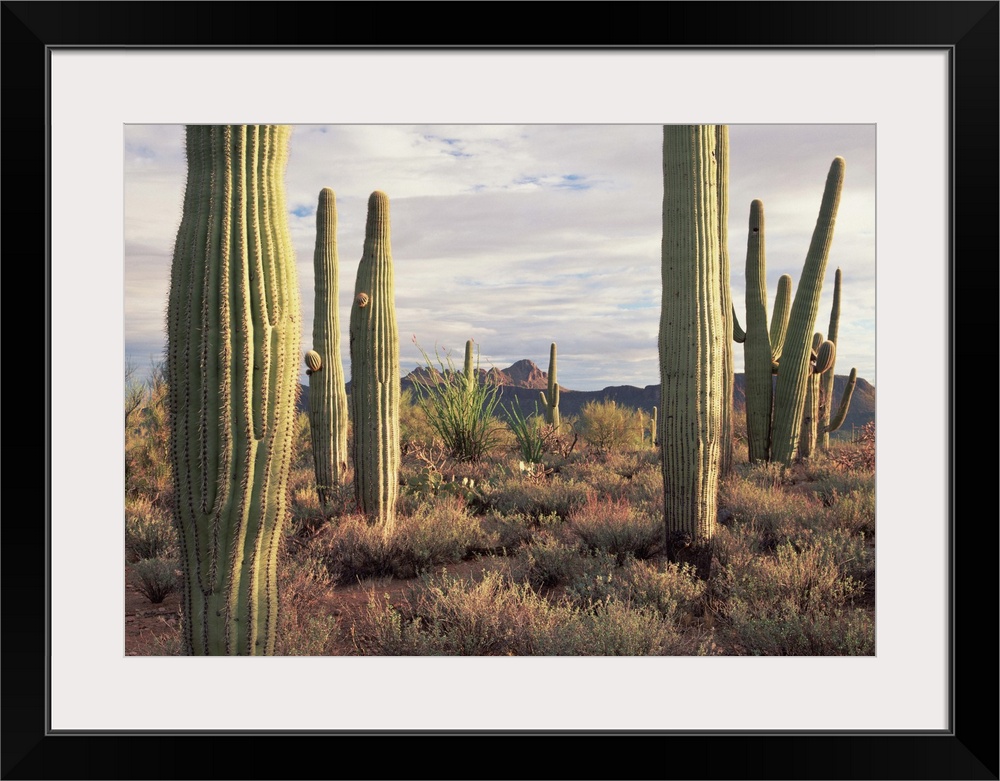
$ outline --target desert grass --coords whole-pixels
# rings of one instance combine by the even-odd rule
[[[856,442],[835,442],[830,450],[791,467],[747,463],[737,436],[734,469],[720,483],[718,536],[709,544],[711,564],[703,573],[666,555],[663,516],[663,487],[658,450],[637,437],[612,444],[582,437],[530,464],[505,422],[490,423],[503,433],[473,461],[457,455],[434,431],[424,411],[413,403],[406,415],[398,526],[388,537],[357,513],[350,482],[345,483],[336,507],[318,507],[307,430],[299,421],[289,485],[289,509],[279,566],[280,600],[278,653],[288,655],[803,655],[871,655],[875,649],[875,530],[874,433]],[[126,487],[126,561],[170,560],[176,545],[170,518],[171,489],[161,413],[133,409],[126,441],[131,466]],[[367,590],[361,606],[347,613],[340,601],[347,588]],[[161,652],[180,646],[161,633],[155,641]]]

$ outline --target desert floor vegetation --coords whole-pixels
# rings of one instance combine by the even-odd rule
[[[875,654],[875,537],[874,426],[870,426],[852,441],[834,441],[830,450],[789,467],[747,463],[743,424],[736,421],[734,470],[721,481],[718,529],[707,574],[668,559],[665,548],[660,457],[632,409],[598,405],[548,431],[529,415],[540,449],[531,460],[505,418],[491,416],[485,446],[458,453],[427,418],[434,408],[408,395],[403,413],[400,491],[395,529],[386,537],[357,511],[349,478],[324,512],[316,498],[307,419],[300,413],[279,572],[281,606],[277,653],[285,655],[867,655]],[[157,374],[126,419],[125,556],[127,655],[172,655],[181,653],[177,538],[173,529],[162,378]]]

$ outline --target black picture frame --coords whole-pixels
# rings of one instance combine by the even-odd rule
[[[993,506],[993,472],[981,475],[979,448],[960,448],[955,435],[967,429],[985,437],[985,452],[994,452],[989,400],[973,424],[969,416],[978,403],[955,404],[957,367],[974,366],[969,385],[992,363],[957,339],[959,313],[983,331],[985,311],[995,320],[995,305],[982,302],[984,265],[992,281],[997,257],[998,35],[998,2],[639,3],[552,5],[316,3],[233,3],[2,2],[3,67],[5,266],[10,274],[31,270],[25,289],[44,290],[46,442],[8,430],[5,464],[18,476],[2,531],[3,723],[2,779],[168,778],[481,778],[998,779],[997,631],[997,529]],[[48,522],[53,486],[50,479],[51,386],[60,379],[50,344],[48,237],[48,52],[54,47],[294,46],[411,47],[427,17],[448,11],[491,21],[475,29],[505,43],[475,42],[437,46],[534,48],[869,47],[890,50],[935,47],[951,52],[952,243],[949,276],[949,458],[951,657],[951,729],[940,733],[812,734],[733,732],[662,734],[651,732],[425,732],[324,734],[212,732],[52,734],[48,724],[47,524],[23,511],[16,496],[41,475]],[[38,346],[7,339],[16,373],[34,369],[28,398],[37,398]],[[249,6],[268,24],[252,25],[231,13],[236,5]],[[317,24],[328,6],[338,24]],[[926,380],[916,368],[913,392]],[[914,313],[915,337],[919,338],[920,313]],[[572,8],[573,25],[566,25],[566,8]],[[967,427],[955,426],[960,408]],[[967,512],[957,517],[959,495]]]

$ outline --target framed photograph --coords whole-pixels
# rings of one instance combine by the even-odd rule
[[[663,4],[662,40],[594,45],[513,43],[506,45],[374,45],[321,38],[308,23],[321,4],[247,4],[266,24],[230,26],[220,4],[112,4],[4,2],[6,165],[28,157],[32,173],[7,182],[6,217],[46,237],[23,265],[37,268],[46,299],[46,523],[23,524],[10,514],[4,529],[4,778],[133,778],[300,777],[311,771],[313,747],[365,757],[325,767],[333,777],[866,778],[997,779],[996,653],[996,569],[995,523],[963,517],[976,531],[956,527],[956,479],[977,472],[967,459],[956,467],[955,422],[956,314],[982,309],[957,273],[959,256],[996,263],[998,3],[732,4],[721,23],[714,3]],[[124,152],[128,126],[248,123],[308,125],[649,125],[682,124],[874,126],[876,168],[876,347],[879,394],[877,651],[862,657],[461,658],[315,657],[234,660],[127,656],[123,652],[121,391],[124,344]],[[376,10],[398,30],[419,22],[418,8],[331,4],[332,14],[366,28]],[[602,31],[609,17],[636,26],[628,11],[578,3],[581,23]],[[471,742],[484,767],[453,766],[462,742]],[[193,761],[206,737],[213,737],[211,768]],[[743,236],[729,238],[740,264]]]

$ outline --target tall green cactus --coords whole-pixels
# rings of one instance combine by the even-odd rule
[[[733,457],[733,404],[735,380],[733,349],[734,322],[730,278],[730,264],[728,244],[729,182],[729,125],[716,125],[716,165],[720,260],[720,272],[723,324],[723,374],[721,440],[721,459],[720,466],[723,476],[731,472]]]
[[[775,404],[772,437],[771,460],[786,464],[793,463],[797,450],[810,375],[813,331],[818,309],[824,274],[832,238],[844,178],[845,164],[843,157],[836,157],[830,166],[818,217],[802,272],[791,307],[786,335],[780,361],[775,391]]]
[[[167,318],[167,370],[176,526],[179,534],[183,580],[182,632],[186,653],[194,655],[257,655],[274,653],[278,612],[277,555],[287,508],[287,484],[291,460],[300,342],[300,309],[294,257],[288,228],[283,179],[287,158],[289,126],[188,126],[186,130],[187,177],[182,216],[173,254]]]
[[[353,414],[353,450],[355,473],[355,493],[360,509],[388,535],[395,523],[400,463],[400,425],[399,418],[400,392],[399,343],[394,300],[394,276],[390,237],[389,200],[385,193],[376,190],[369,198],[364,249],[358,270],[350,321],[351,389],[351,406]]]
[[[545,422],[558,429],[562,423],[559,409],[560,391],[557,379],[557,347],[554,341],[550,346],[550,357],[548,373],[548,394],[544,391],[540,392],[541,400],[544,411]]]
[[[662,297],[659,338],[661,384],[660,427],[667,535],[673,550],[689,541],[697,544],[712,538],[715,532],[722,452],[725,360],[722,342],[726,332],[723,306],[718,187],[717,128],[711,125],[667,125],[663,131],[663,227],[661,253]]]
[[[336,199],[333,190],[324,187],[319,195],[316,219],[317,229],[314,256],[314,282],[315,304],[313,327],[313,349],[306,357],[309,380],[309,419],[317,492],[321,507],[327,507],[335,489],[346,477],[348,456],[347,441],[348,415],[344,373],[341,356],[341,337],[338,312],[339,296]]]

